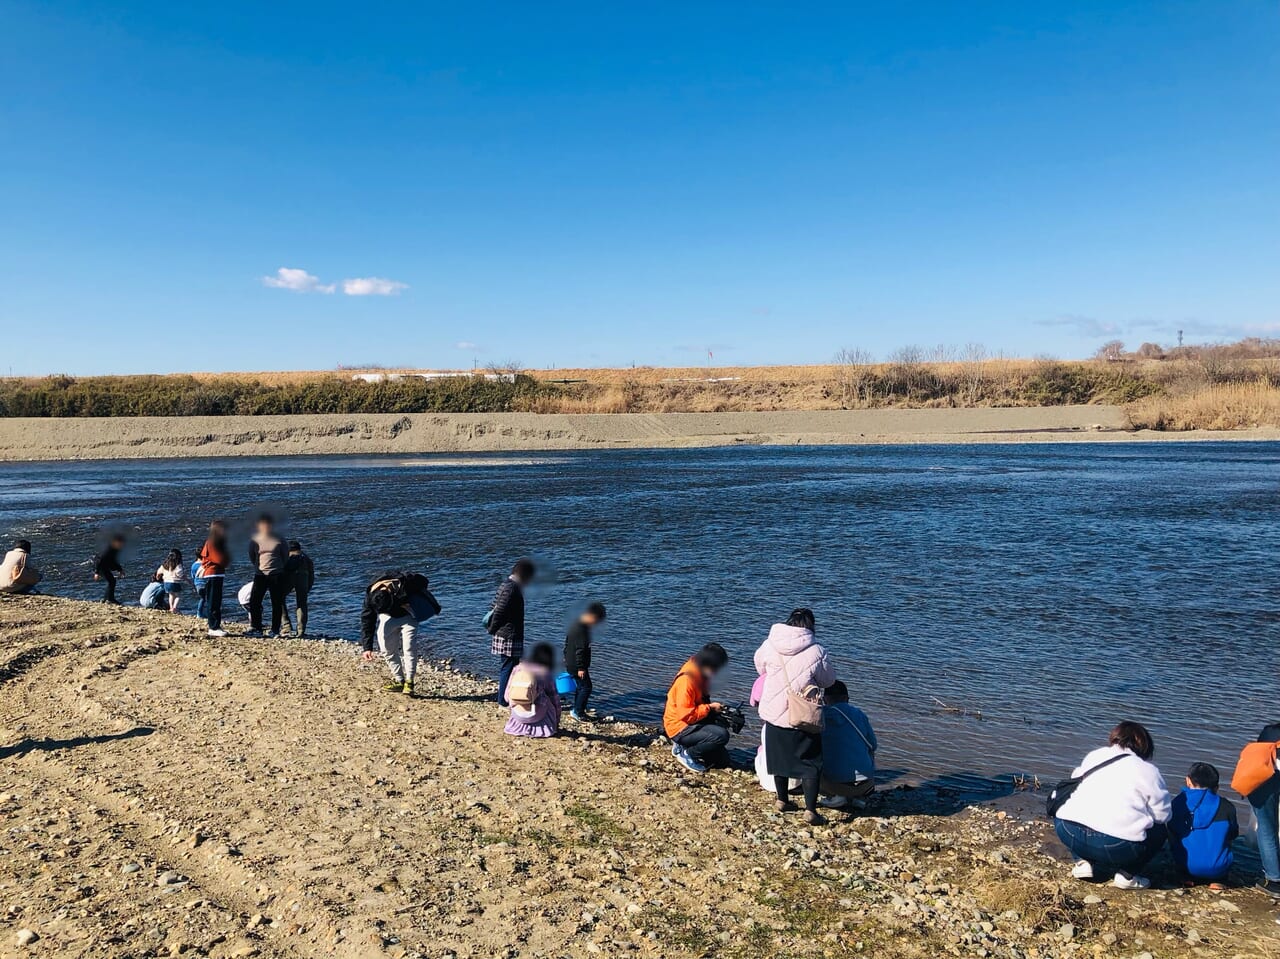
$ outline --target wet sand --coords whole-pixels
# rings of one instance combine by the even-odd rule
[[[742,444],[812,445],[931,443],[996,443],[1226,439],[1280,439],[1280,429],[1172,433],[1129,430],[1125,409],[1110,405],[1028,408],[912,409],[792,412],[629,414],[375,414],[230,417],[0,419],[0,461],[61,460],[316,454],[321,455],[564,450],[602,448],[706,447]]]
[[[489,684],[438,665],[418,674],[419,699],[381,692],[382,667],[360,663],[351,643],[207,637],[192,618],[59,599],[0,597],[0,899],[5,909],[0,955],[278,957],[682,957],[870,956],[910,959],[948,955],[1051,959],[1092,956],[1280,956],[1280,934],[1263,895],[1249,889],[1129,892],[1072,881],[1046,824],[939,790],[886,788],[862,815],[835,814],[818,830],[779,812],[748,771],[686,773],[649,729],[603,721],[542,742],[507,738]]]

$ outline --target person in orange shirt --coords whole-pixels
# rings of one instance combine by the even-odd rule
[[[663,719],[664,729],[672,744],[672,754],[686,769],[703,774],[710,765],[726,765],[728,759],[725,748],[730,736],[730,730],[716,721],[724,705],[710,700],[710,685],[714,677],[728,663],[728,654],[719,643],[709,643],[692,656],[680,670],[668,692]]]

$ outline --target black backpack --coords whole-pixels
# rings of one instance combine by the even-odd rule
[[[398,578],[380,580],[371,585],[369,589],[369,600],[370,606],[376,613],[388,615],[392,615],[395,611],[403,608],[408,600],[408,595],[403,579]]]
[[[1087,770],[1079,776],[1063,780],[1056,785],[1046,800],[1046,808],[1047,814],[1050,819],[1056,818],[1058,812],[1079,786],[1088,776],[1126,757],[1129,753],[1122,753]]]

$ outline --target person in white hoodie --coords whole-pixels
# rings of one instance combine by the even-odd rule
[[[1112,729],[1107,747],[1091,751],[1071,775],[1078,785],[1055,812],[1055,829],[1060,839],[1077,860],[1071,874],[1077,878],[1091,880],[1112,877],[1114,886],[1124,889],[1148,888],[1151,881],[1140,874],[1165,844],[1172,811],[1171,797],[1159,769],[1150,761],[1155,747],[1148,729],[1137,723],[1124,721]]]
[[[767,773],[774,777],[779,812],[795,811],[796,807],[789,797],[789,779],[798,779],[802,783],[806,821],[812,825],[822,825],[826,820],[816,811],[822,768],[821,699],[814,697],[814,690],[828,688],[836,679],[824,648],[815,641],[815,621],[812,609],[800,608],[793,611],[786,622],[772,626],[768,637],[755,654],[754,661],[758,672],[764,679],[758,711],[764,724],[764,753]],[[812,710],[796,700],[797,696],[816,706],[817,725],[807,719]]]

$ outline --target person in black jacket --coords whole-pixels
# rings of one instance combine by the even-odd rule
[[[105,580],[106,584],[103,602],[119,605],[116,595],[117,578],[123,576],[123,569],[120,562],[120,554],[126,544],[123,534],[117,533],[112,536],[106,549],[95,557],[94,564],[94,580]]]
[[[362,659],[372,661],[376,642],[391,673],[392,681],[383,687],[387,692],[400,692],[413,697],[417,657],[416,642],[418,624],[441,612],[441,606],[429,590],[429,580],[421,574],[404,571],[384,573],[375,579],[366,590],[361,613]]]
[[[300,543],[296,539],[288,542],[288,557],[286,563],[286,572],[287,588],[294,594],[297,617],[297,635],[301,637],[306,635],[308,616],[308,595],[314,586],[315,580],[314,561],[304,552]]]
[[[587,704],[593,690],[593,686],[590,673],[592,656],[591,639],[591,629],[606,619],[606,609],[600,602],[592,602],[569,629],[565,639],[564,652],[565,670],[575,678],[577,684],[571,717],[579,721],[586,721]]]
[[[285,542],[277,536],[273,517],[263,513],[257,520],[255,534],[250,541],[248,555],[254,574],[249,607],[251,623],[250,635],[261,636],[263,631],[263,599],[269,595],[272,606],[271,636],[278,637],[281,631],[287,587],[286,566],[288,554]]]
[[[515,563],[509,576],[498,588],[486,624],[486,629],[492,638],[491,647],[492,654],[499,657],[498,702],[503,706],[509,705],[506,699],[506,687],[512,671],[523,655],[524,637],[525,604],[523,590],[532,580],[536,572],[534,564],[529,559],[520,559]]]

